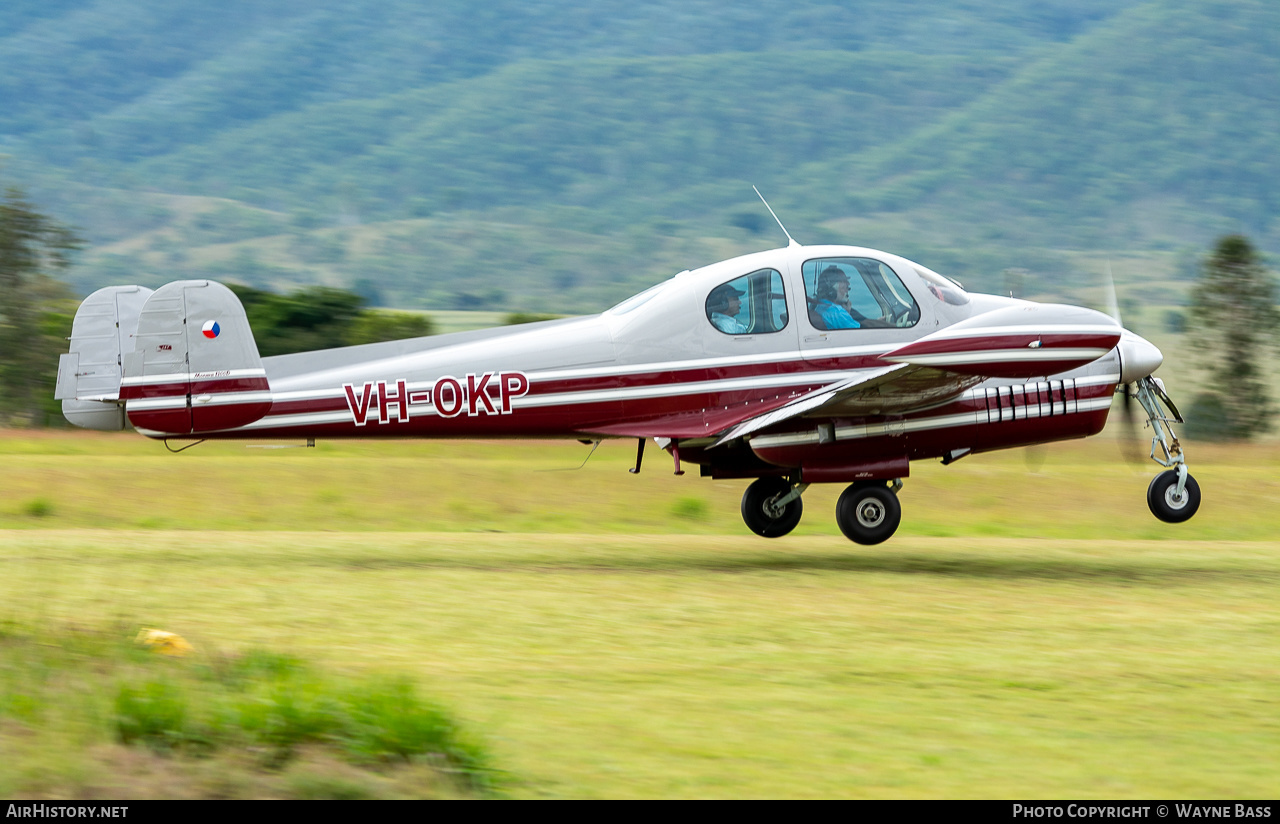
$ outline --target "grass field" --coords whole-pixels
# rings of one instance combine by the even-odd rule
[[[743,484],[670,476],[670,464],[651,452],[640,477],[627,475],[631,446],[606,443],[581,470],[585,446],[535,443],[322,443],[314,450],[261,450],[210,443],[176,456],[138,437],[0,432],[0,618],[35,627],[158,627],[182,633],[203,655],[263,647],[300,656],[331,673],[407,676],[483,739],[511,795],[537,797],[1275,797],[1280,759],[1280,506],[1280,446],[1187,447],[1206,500],[1196,520],[1163,526],[1147,513],[1143,494],[1154,467],[1128,468],[1109,439],[1050,447],[1032,472],[1020,452],[968,458],[952,467],[917,464],[903,494],[904,526],[888,544],[859,548],[840,537],[831,517],[839,489],[812,488],[797,533],[772,542],[748,534],[736,511]],[[46,792],[89,793],[104,780],[88,758],[103,742],[85,741],[44,757],[64,778]],[[13,757],[2,757],[0,790],[33,780]],[[33,736],[0,735],[11,756],[41,752]]]

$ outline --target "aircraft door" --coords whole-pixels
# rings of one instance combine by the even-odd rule
[[[704,422],[710,432],[723,426],[727,412],[760,401],[761,387],[777,381],[776,376],[794,371],[797,345],[794,295],[789,295],[783,273],[773,268],[761,268],[719,283],[708,291],[704,304],[705,324],[701,324],[704,354],[707,358],[704,377],[716,386],[697,401],[703,406]]]

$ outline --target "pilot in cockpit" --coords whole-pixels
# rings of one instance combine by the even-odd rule
[[[849,301],[849,291],[850,285],[847,275],[838,267],[832,265],[825,268],[818,276],[816,286],[816,296],[818,301],[813,310],[822,320],[827,330],[860,328],[861,324]]]
[[[730,334],[743,334],[748,331],[746,325],[736,318],[741,309],[741,296],[745,293],[726,283],[719,286],[712,290],[707,301],[707,308],[710,314],[710,320],[720,331]]]

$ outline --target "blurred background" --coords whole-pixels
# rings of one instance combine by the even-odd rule
[[[676,271],[782,243],[784,239],[749,187],[757,184],[800,243],[847,242],[896,251],[982,290],[1079,298],[1111,260],[1119,283],[1144,283],[1121,298],[1177,300],[1211,240],[1228,232],[1247,235],[1263,252],[1279,252],[1280,6],[1264,0],[940,0],[839,2],[530,0],[377,0],[226,0],[9,0],[0,13],[0,180],[20,185],[43,211],[76,228],[87,244],[66,277],[80,297],[108,283],[160,284],[182,277],[210,277],[279,292],[314,283],[353,290],[373,305],[415,309],[593,313]]]
[[[11,359],[41,322],[57,345],[21,359],[42,364],[57,353],[76,300],[105,285],[208,277],[233,285],[242,296],[264,355],[601,310],[675,272],[783,244],[783,235],[750,189],[757,184],[800,243],[844,242],[897,252],[983,291],[1106,308],[1106,281],[1115,279],[1124,324],[1161,345],[1172,373],[1191,375],[1197,342],[1183,343],[1197,284],[1219,238],[1240,235],[1262,268],[1280,248],[1280,5],[1262,0],[945,0],[829,2],[559,0],[419,3],[411,0],[231,0],[214,6],[193,0],[13,0],[0,9],[0,184],[19,187],[30,209],[75,232],[80,244],[55,277],[68,288],[22,298],[48,310],[4,341]],[[0,409],[12,421],[59,422],[58,410],[28,410]],[[1241,394],[1237,375],[1218,379],[1220,395]],[[1247,379],[1276,384],[1265,360]],[[1234,348],[1252,352],[1272,330]],[[1243,325],[1274,328],[1276,313]]]

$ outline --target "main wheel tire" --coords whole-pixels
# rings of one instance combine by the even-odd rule
[[[785,535],[794,529],[801,519],[803,507],[802,501],[798,496],[779,511],[772,505],[773,501],[790,492],[792,485],[784,479],[770,477],[757,479],[745,490],[741,504],[742,517],[747,526],[756,534],[764,537],[773,538]]]
[[[901,505],[894,491],[884,484],[853,484],[842,493],[836,507],[837,524],[846,537],[857,544],[870,545],[881,543],[893,535],[901,522]]]
[[[1153,514],[1159,519],[1168,523],[1181,523],[1191,518],[1198,510],[1201,500],[1201,494],[1198,484],[1192,476],[1188,474],[1182,495],[1177,494],[1178,472],[1174,470],[1167,470],[1156,476],[1148,487],[1147,502]]]

